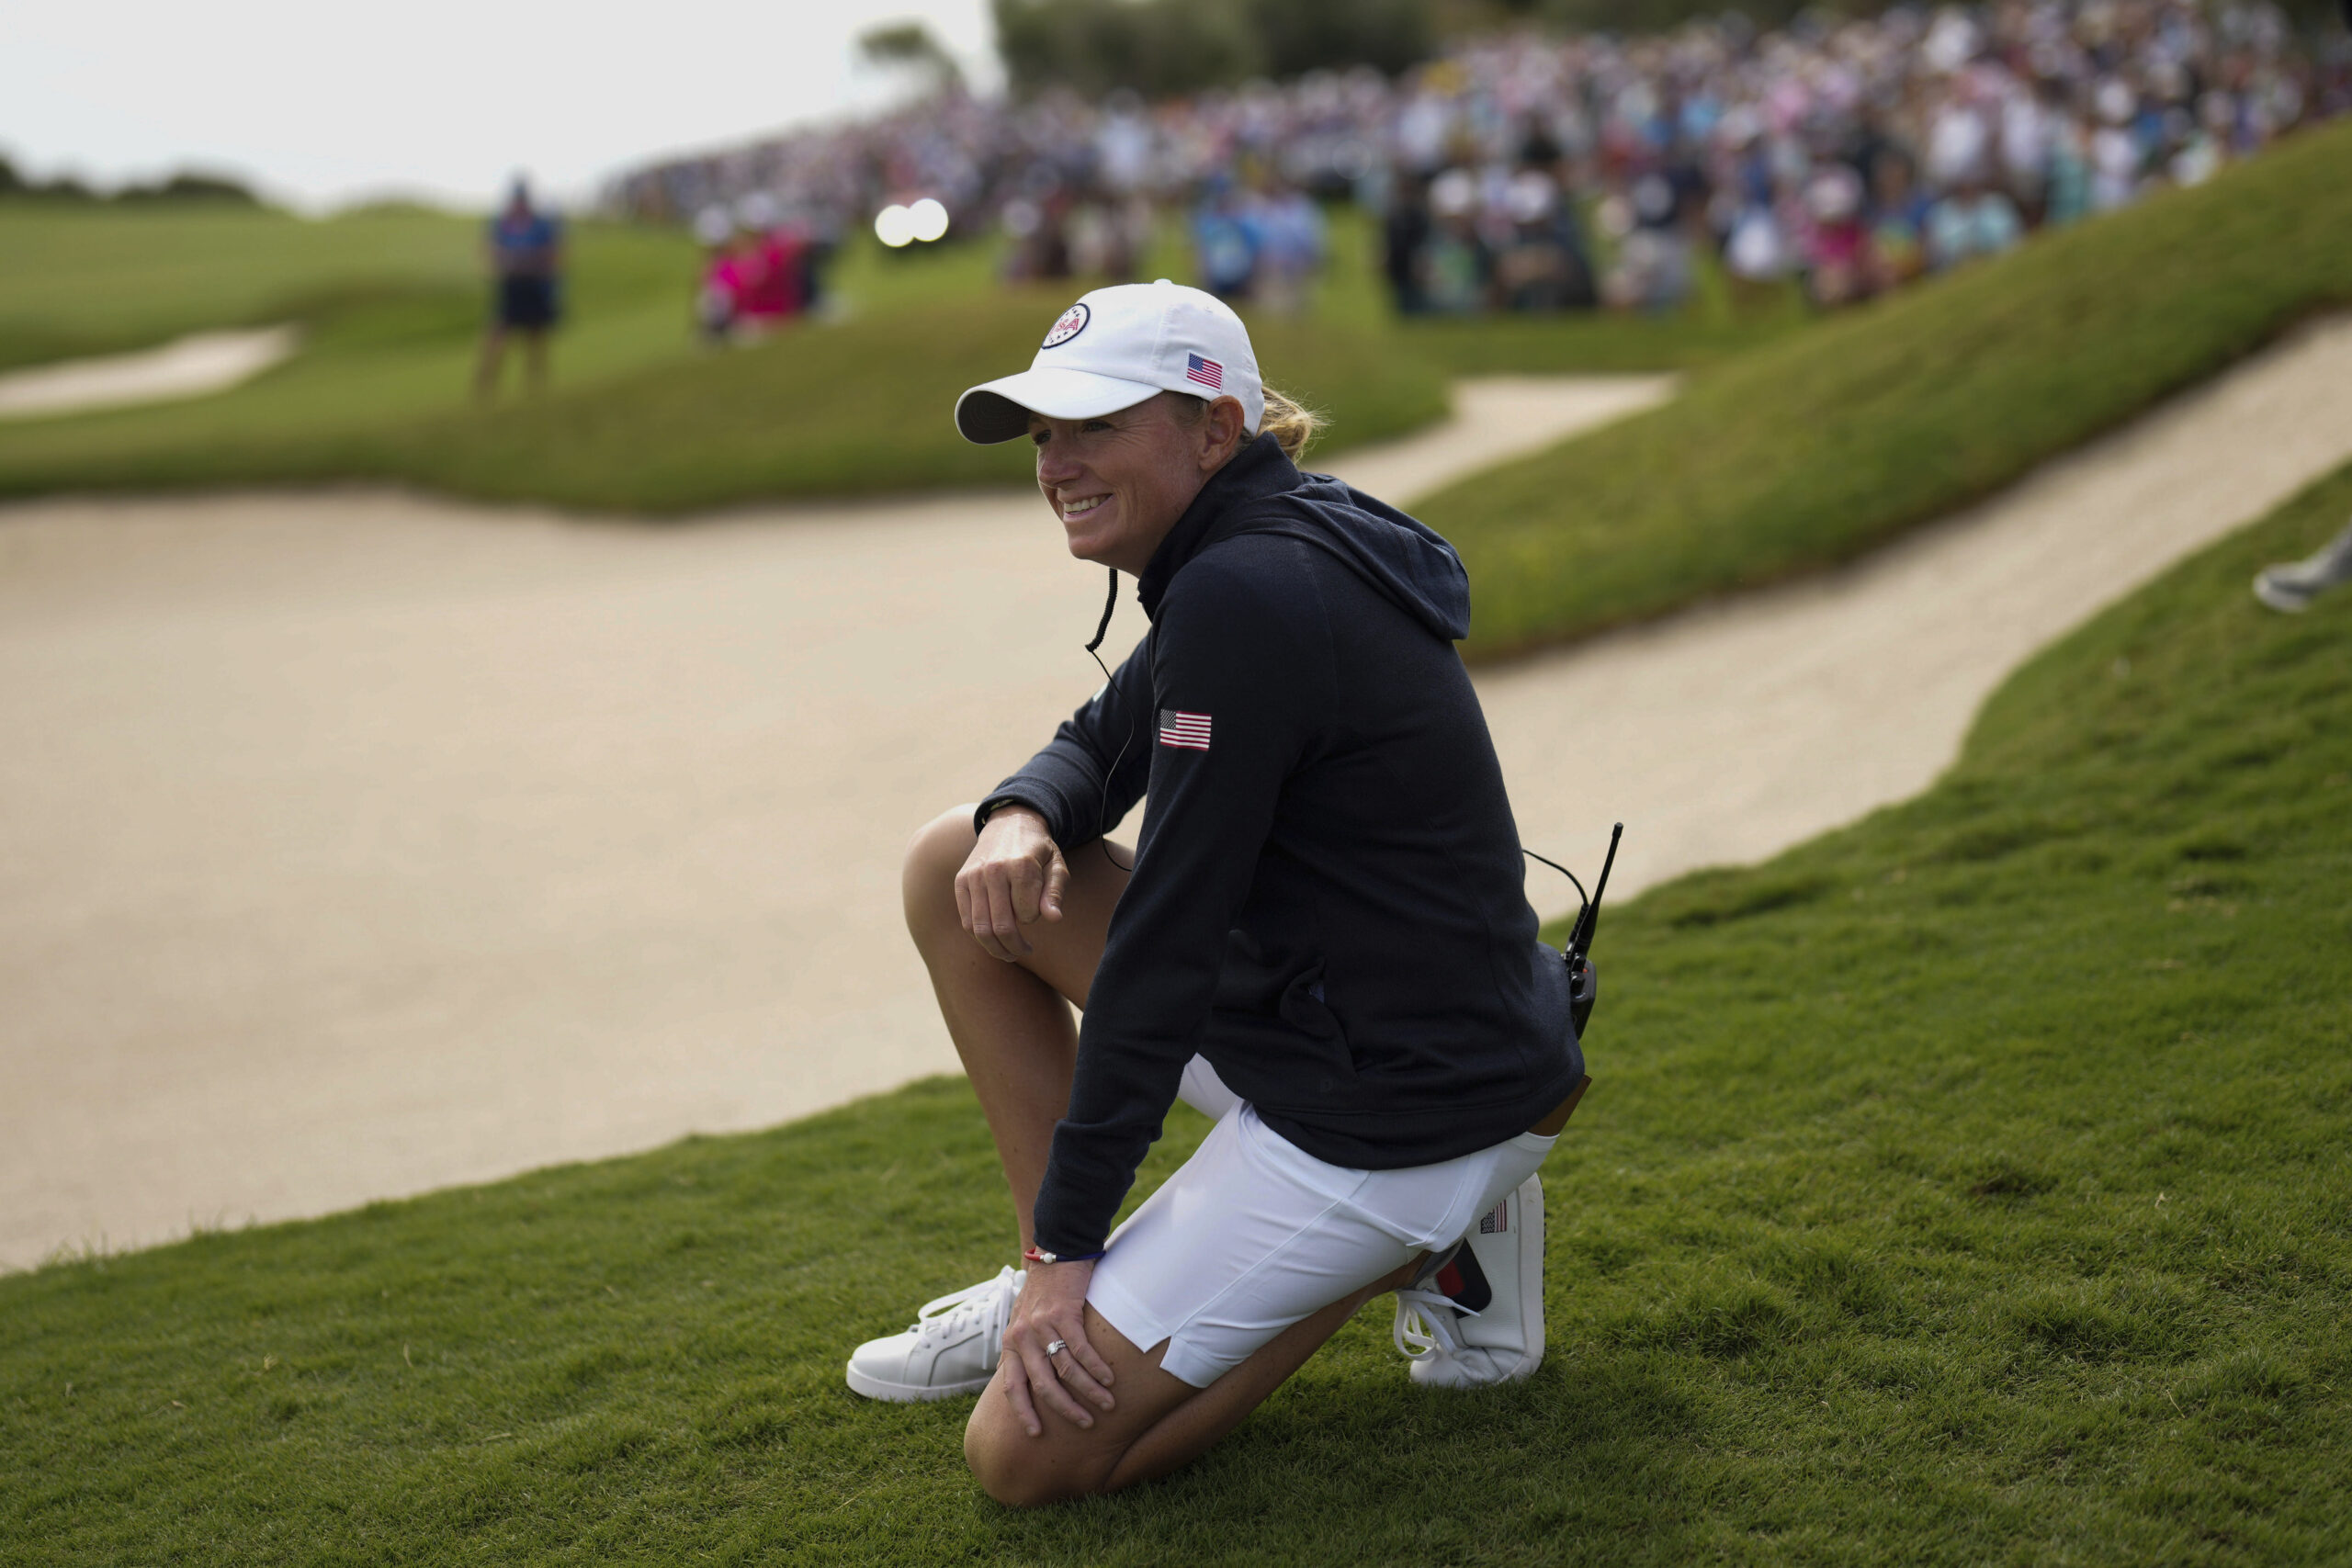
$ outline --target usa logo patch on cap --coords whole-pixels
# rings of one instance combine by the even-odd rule
[[[1059,317],[1045,338],[1041,346],[1047,349],[1058,346],[1075,337],[1085,328],[1091,318],[1090,308],[1083,301],[1074,304]]]

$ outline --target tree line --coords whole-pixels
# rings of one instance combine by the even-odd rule
[[[5,155],[0,153],[0,198],[33,198],[74,205],[134,204],[152,202],[208,202],[258,207],[262,201],[249,187],[232,178],[184,170],[154,182],[130,184],[111,192],[102,192],[68,175],[44,181],[28,178]]]

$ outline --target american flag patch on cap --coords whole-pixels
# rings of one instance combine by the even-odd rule
[[[1188,353],[1186,378],[1212,389],[1221,389],[1222,378],[1222,365],[1218,362],[1207,359],[1196,353]]]
[[[1212,719],[1210,715],[1163,709],[1159,714],[1159,745],[1206,751],[1210,749]]]

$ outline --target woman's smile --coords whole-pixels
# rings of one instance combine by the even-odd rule
[[[1214,421],[1177,418],[1172,395],[1164,394],[1103,416],[1075,421],[1032,416],[1030,432],[1040,490],[1066,530],[1069,552],[1078,558],[1105,564],[1139,575],[1159,543],[1240,437],[1237,418],[1226,416],[1232,429],[1220,437]]]
[[[1101,559],[1105,549],[1124,559],[1130,558],[1130,551],[1121,548],[1135,513],[1133,506],[1121,504],[1117,491],[1097,491],[1081,494],[1057,489],[1049,493],[1049,500],[1064,527],[1068,547],[1074,558],[1085,560]],[[1089,475],[1079,483],[1096,484],[1107,482],[1102,476]]]

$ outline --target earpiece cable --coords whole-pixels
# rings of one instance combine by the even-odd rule
[[[1532,851],[1522,848],[1522,854],[1562,874],[1575,886],[1579,895],[1580,907],[1590,903],[1589,896],[1578,878],[1566,868]]]
[[[1106,859],[1115,867],[1125,872],[1133,873],[1133,863],[1121,864],[1111,852],[1107,837],[1108,792],[1135,735],[1135,716],[1130,710],[1130,723],[1121,747],[1102,783],[1102,796],[1098,809],[1097,840]],[[1085,650],[1103,673],[1106,694],[1115,691],[1115,681],[1098,651],[1105,637],[1117,604],[1118,572],[1115,567],[1109,570],[1109,587],[1103,610],[1093,637],[1085,646]]]

